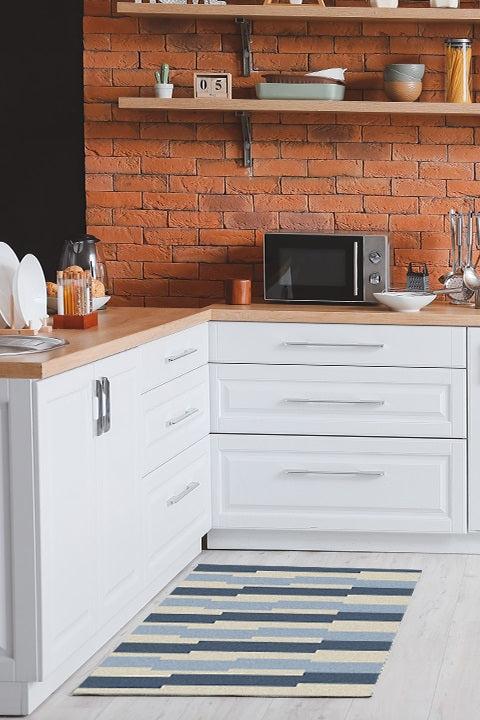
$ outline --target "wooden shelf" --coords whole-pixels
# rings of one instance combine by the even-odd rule
[[[424,102],[354,101],[273,100],[241,99],[204,99],[184,98],[162,99],[150,97],[120,97],[119,102],[119,108],[126,109],[149,110],[194,111],[240,112],[261,112],[270,111],[274,112],[317,113],[352,113],[375,114],[448,115],[462,115],[467,116],[480,115],[480,103],[464,104]]]
[[[117,3],[117,12],[123,15],[149,17],[231,18],[241,17],[249,19],[275,18],[280,19],[298,19],[332,21],[346,20],[392,22],[412,21],[421,22],[466,22],[474,24],[480,23],[480,9],[443,9],[421,8],[403,8],[391,9],[363,7],[322,7],[314,4],[296,5],[277,3],[266,5],[252,5],[230,4],[224,5],[162,4],[138,3],[122,1]]]

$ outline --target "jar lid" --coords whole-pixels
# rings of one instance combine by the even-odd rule
[[[445,43],[454,47],[460,47],[466,45],[471,45],[472,41],[470,38],[447,38],[446,40],[445,38]]]

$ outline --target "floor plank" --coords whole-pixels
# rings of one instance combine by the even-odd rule
[[[477,677],[480,655],[480,621],[477,608],[480,591],[480,557],[447,555],[420,555],[410,554],[265,551],[229,551],[206,551],[172,583],[48,700],[30,716],[31,720],[177,720],[326,720],[458,720],[476,716],[480,701],[480,684]],[[190,570],[199,560],[203,562],[346,566],[355,566],[422,569],[423,573],[372,698],[367,699],[229,698],[76,697],[70,694],[102,660]]]

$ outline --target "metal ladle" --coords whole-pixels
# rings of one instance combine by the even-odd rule
[[[477,273],[472,263],[473,245],[473,221],[474,213],[470,212],[468,215],[468,234],[467,261],[463,273],[463,279],[466,287],[473,291],[476,291],[480,289],[480,277]],[[480,230],[480,220],[479,216],[476,216],[477,226],[477,231]]]

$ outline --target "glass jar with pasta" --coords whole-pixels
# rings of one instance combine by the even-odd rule
[[[445,98],[446,102],[459,103],[472,103],[472,77],[471,70],[472,48],[472,43],[470,39],[450,39],[445,40]]]

